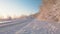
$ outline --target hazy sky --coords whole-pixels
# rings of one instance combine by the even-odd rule
[[[41,0],[0,0],[0,17],[1,15],[5,16],[9,15],[10,16],[17,15],[18,16],[23,14],[26,15],[33,14],[37,12],[38,12],[39,5],[41,4]]]

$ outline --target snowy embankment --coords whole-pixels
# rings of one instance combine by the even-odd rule
[[[0,22],[0,27],[1,27],[5,26],[3,27],[10,25],[18,24],[19,22],[19,24],[29,21],[27,22],[32,21],[33,18],[31,17],[26,17],[28,18],[17,19],[8,21],[4,21]]]

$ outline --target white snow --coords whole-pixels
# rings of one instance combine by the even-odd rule
[[[60,24],[59,23],[50,23],[51,22],[40,21],[33,17],[30,17],[30,16],[26,18],[23,18],[23,19],[16,19],[16,20],[10,21],[10,22],[8,21],[7,23],[2,23],[0,24],[0,34],[60,34]],[[10,23],[10,22],[12,22]],[[8,22],[9,22],[9,23]]]

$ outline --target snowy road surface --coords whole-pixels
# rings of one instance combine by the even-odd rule
[[[58,23],[50,23],[48,22],[40,21],[34,18],[29,17],[29,18],[22,19],[18,19],[13,21],[10,22],[12,23],[8,22],[10,23],[6,23],[0,24],[0,34],[60,34],[60,24]]]

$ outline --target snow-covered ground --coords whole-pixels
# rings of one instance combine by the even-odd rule
[[[33,17],[26,17],[28,18],[18,19],[5,23],[1,23],[0,26],[0,34],[60,34],[60,24],[58,23],[54,23],[50,22],[40,21]]]

